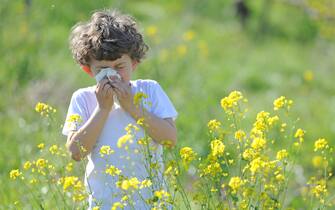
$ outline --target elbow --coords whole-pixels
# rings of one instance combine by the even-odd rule
[[[71,158],[77,162],[81,161],[81,159],[80,154],[71,153]]]
[[[172,131],[170,138],[169,137],[171,144],[171,148],[174,148],[176,146],[177,142],[177,130],[175,129],[173,133]]]
[[[72,159],[78,162],[81,160],[81,156],[79,152],[80,151],[76,151],[78,150],[72,146],[69,146],[68,149],[68,151]]]
[[[174,148],[176,146],[177,142],[177,137],[176,135],[172,135],[167,138],[165,139],[169,139],[164,141],[163,142],[163,146],[165,146],[169,148]]]
[[[170,147],[173,148],[176,146],[177,142],[177,136],[176,135],[172,135],[169,139],[170,139]]]
[[[73,160],[77,161],[78,162],[82,159],[79,149],[71,140],[70,143],[69,141],[66,145],[66,149],[67,147],[68,152]]]

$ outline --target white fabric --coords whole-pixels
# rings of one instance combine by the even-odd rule
[[[104,68],[102,69],[101,69],[99,73],[95,76],[96,81],[99,82],[104,78],[107,77],[109,79],[110,76],[115,76],[120,80],[121,80],[121,76],[117,73],[117,71],[111,68]],[[118,105],[119,105],[119,102],[116,96],[114,94],[113,99],[115,104]]]
[[[117,79],[121,79],[120,75],[117,72],[117,71],[111,68],[103,68],[95,77],[96,81],[98,82],[102,80],[106,75],[106,77],[115,76],[119,78]]]
[[[106,163],[113,165],[122,170],[122,174],[131,177],[136,177],[141,181],[145,179],[148,175],[143,164],[144,158],[140,153],[136,154],[133,152],[129,153],[123,149],[119,149],[116,145],[119,138],[126,134],[125,128],[129,123],[136,124],[135,120],[119,106],[115,104],[111,111],[100,136],[94,148],[88,156],[88,162],[85,175],[86,185],[92,193],[93,197],[89,198],[90,206],[90,210],[94,205],[94,200],[103,202],[105,204],[99,209],[110,209],[112,203],[120,201],[120,197],[112,198],[112,193],[119,192],[115,185],[116,177],[113,178],[105,173]],[[135,80],[130,82],[133,94],[140,92],[145,93],[148,97],[144,106],[146,110],[161,118],[171,118],[176,119],[178,114],[170,100],[161,87],[155,80]],[[92,114],[97,106],[97,102],[95,94],[95,85],[77,90],[72,96],[66,119],[73,114],[77,114],[81,116],[82,120],[81,124],[74,125],[66,120],[62,132],[64,135],[68,135],[71,130],[77,130],[85,124]],[[116,153],[102,158],[99,153],[100,147],[108,144]],[[140,127],[140,131],[136,132],[134,142],[129,147],[129,151],[134,151],[134,149],[139,149],[137,142],[138,139],[144,137],[144,130]],[[161,156],[162,154],[162,146],[156,143],[157,151],[154,155],[161,164],[162,162]],[[138,196],[133,199],[136,201],[135,209],[147,209]],[[150,192],[143,190],[142,195],[147,198],[151,197]],[[126,159],[127,155],[131,158]]]

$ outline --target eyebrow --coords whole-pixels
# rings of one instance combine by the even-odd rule
[[[97,66],[98,69],[105,68],[110,68],[110,66],[104,65],[100,65],[102,66]],[[116,63],[115,67],[119,67],[125,63],[123,62],[121,62],[117,64]]]
[[[115,67],[119,67],[125,63],[121,62],[116,65],[115,66]]]

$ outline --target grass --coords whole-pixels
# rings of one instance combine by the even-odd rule
[[[222,118],[222,111],[219,105],[220,99],[232,90],[241,90],[249,99],[250,112],[247,122],[253,121],[258,110],[272,110],[272,101],[279,96],[284,95],[294,100],[293,114],[301,119],[298,124],[307,131],[306,144],[311,146],[316,138],[324,137],[334,144],[335,130],[334,117],[335,89],[333,83],[335,63],[334,58],[334,42],[322,39],[317,33],[316,25],[305,17],[299,10],[277,3],[273,5],[274,14],[270,14],[271,21],[267,34],[257,34],[261,4],[252,3],[252,13],[249,28],[245,30],[241,28],[232,11],[232,1],[205,3],[201,1],[191,0],[181,3],[177,1],[140,2],[136,1],[87,1],[81,4],[65,1],[48,1],[38,2],[32,1],[30,6],[24,4],[24,1],[4,1],[0,7],[1,25],[0,29],[1,57],[0,85],[1,89],[0,116],[1,124],[0,133],[3,145],[0,149],[0,178],[2,207],[7,206],[20,196],[8,179],[8,172],[13,168],[17,168],[29,157],[37,155],[36,144],[43,141],[51,143],[65,143],[65,138],[60,135],[60,129],[52,131],[53,137],[47,139],[42,133],[38,114],[32,110],[38,101],[47,102],[58,109],[56,120],[62,125],[71,95],[77,88],[94,84],[93,80],[83,73],[71,58],[67,41],[70,29],[77,21],[87,19],[92,10],[104,7],[117,6],[135,16],[140,21],[142,30],[152,25],[158,27],[158,34],[155,38],[145,37],[152,49],[135,74],[133,78],[148,78],[157,80],[170,97],[179,113],[177,122],[179,146],[192,145],[196,151],[201,152],[206,144],[207,132],[206,124],[212,118]],[[188,42],[182,40],[183,34],[191,29],[195,34],[194,39]],[[305,70],[311,70],[315,76],[312,81],[303,80]],[[184,44],[187,49],[186,55],[178,55],[177,47]],[[199,43],[207,46],[208,54],[198,47]],[[303,159],[304,165],[310,165],[309,157]],[[162,49],[167,53],[166,59],[162,57]],[[297,14],[299,18],[292,20]]]

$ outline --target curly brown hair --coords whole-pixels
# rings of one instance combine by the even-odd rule
[[[80,22],[73,27],[70,36],[70,47],[75,61],[81,65],[89,66],[90,59],[101,60],[114,60],[120,58],[123,54],[127,54],[134,60],[139,62],[145,55],[148,50],[148,45],[144,42],[143,37],[137,28],[137,24],[134,18],[128,15],[125,15],[115,10],[104,10],[95,12],[93,14],[89,22]]]

